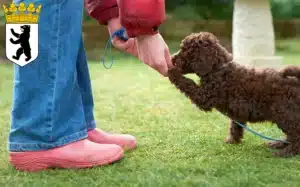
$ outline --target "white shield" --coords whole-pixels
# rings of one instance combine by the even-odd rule
[[[9,60],[21,66],[24,66],[29,63],[36,59],[38,56],[38,24],[6,24],[6,55]]]

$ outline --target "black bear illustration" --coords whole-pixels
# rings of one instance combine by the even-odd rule
[[[11,28],[11,33],[16,37],[19,39],[15,40],[14,41],[11,37],[10,42],[13,44],[19,44],[22,46],[16,51],[16,55],[15,55],[11,58],[18,60],[19,60],[20,56],[24,53],[24,54],[27,58],[24,60],[29,61],[31,58],[31,51],[29,39],[30,39],[30,25],[25,25],[21,26],[21,28],[22,33],[20,34],[16,33],[13,28],[12,30]]]

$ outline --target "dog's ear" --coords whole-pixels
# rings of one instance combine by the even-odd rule
[[[219,57],[223,60],[221,61],[227,63],[233,61],[233,55],[227,51],[225,47],[224,47],[219,43],[217,43],[217,46],[220,50],[220,54],[224,54]]]
[[[233,55],[230,53],[226,53],[226,58],[228,63],[229,62],[233,61]]]
[[[208,33],[202,33],[200,38],[199,36],[197,39],[197,54],[194,54],[194,59],[195,59],[193,63],[191,63],[192,65],[192,69],[197,73],[201,75],[204,75],[208,73],[213,70],[214,65],[216,64],[218,60],[215,56],[214,54],[215,52],[215,47],[217,40],[214,36]]]

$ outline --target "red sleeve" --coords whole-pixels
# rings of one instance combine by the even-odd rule
[[[122,24],[126,29],[129,37],[134,37],[140,35],[149,34],[153,34],[157,33],[158,26],[165,20],[165,0],[118,0],[119,12],[119,16]]]
[[[109,20],[119,16],[121,21],[122,26],[126,29],[129,37],[134,37],[139,35],[152,34],[157,33],[158,26],[165,20],[165,0],[117,0],[99,0],[85,0],[85,6],[89,15],[100,23],[106,25]]]
[[[103,25],[107,25],[108,20],[119,16],[119,10],[118,5],[116,0],[85,0],[85,7],[89,16],[93,18]]]

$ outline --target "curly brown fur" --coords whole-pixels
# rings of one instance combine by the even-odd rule
[[[214,108],[226,115],[231,119],[244,124],[251,123],[268,121],[274,123],[285,133],[288,144],[280,142],[271,142],[267,145],[272,148],[281,149],[274,154],[283,157],[294,156],[300,153],[300,90],[299,81],[286,76],[294,76],[298,77],[300,71],[290,71],[290,69],[299,69],[289,67],[279,72],[275,70],[271,69],[256,70],[247,68],[234,62],[231,55],[225,48],[220,45],[218,40],[212,33],[202,32],[197,34],[192,34],[186,37],[181,43],[179,52],[173,55],[172,60],[176,68],[169,70],[169,80],[194,103],[202,110],[208,112]],[[240,143],[243,137],[243,129],[231,120],[229,132],[229,136],[226,141],[228,143]],[[184,77],[188,73],[195,73],[201,80],[198,85],[191,79]]]
[[[284,78],[288,78],[288,77],[292,78],[293,77],[299,79],[300,79],[300,67],[292,65],[290,66],[289,66],[280,71],[280,73]]]

